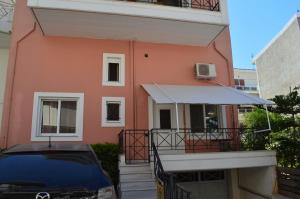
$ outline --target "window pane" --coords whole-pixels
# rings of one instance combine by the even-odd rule
[[[203,105],[190,105],[190,116],[191,126],[192,132],[196,132],[204,129],[204,120],[203,109]]]
[[[60,119],[60,126],[59,133],[76,133],[76,117],[77,101],[63,101],[61,102]]]
[[[118,103],[112,103],[108,102],[107,105],[107,121],[119,121],[120,119],[119,115],[120,113],[120,104]]]
[[[244,79],[240,79],[240,84],[241,86],[245,86],[245,80]]]
[[[206,128],[211,129],[217,129],[219,127],[218,122],[218,107],[215,105],[207,105],[205,106],[206,118],[205,117],[206,124]]]
[[[119,80],[119,63],[109,63],[108,68],[108,81],[113,81],[118,82]]]
[[[42,116],[41,129],[41,133],[57,133],[57,125],[58,107],[58,101],[42,101]]]
[[[233,80],[235,81],[235,85],[238,86],[239,86],[239,80],[237,79]]]
[[[163,129],[171,129],[171,111],[168,109],[164,109],[166,110],[160,110],[160,128]]]

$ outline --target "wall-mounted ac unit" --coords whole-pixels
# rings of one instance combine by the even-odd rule
[[[215,64],[209,64],[197,63],[195,66],[196,78],[199,79],[214,79],[216,76],[216,69]]]

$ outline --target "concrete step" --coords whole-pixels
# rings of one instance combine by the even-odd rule
[[[119,165],[120,175],[120,186],[122,195],[122,199],[156,199],[157,195],[156,190],[156,184],[153,175],[152,176],[151,164],[133,164],[127,165],[123,162],[122,164],[122,161]]]
[[[156,182],[155,184],[154,180],[150,180],[148,181],[131,182],[127,182],[121,183],[121,189],[122,191],[135,190],[143,190],[152,189],[156,189]]]
[[[128,183],[139,182],[137,183],[150,182],[155,182],[155,178],[147,179],[149,178],[145,179],[141,179],[139,180],[133,179],[134,180],[130,179],[126,180],[127,181],[122,181],[122,182],[126,183],[124,182]]]
[[[150,168],[150,167],[146,168],[139,168],[135,170],[136,169],[125,169],[125,172],[124,170],[120,168],[120,175],[136,174],[139,174],[152,173],[151,169]]]
[[[132,191],[122,192],[122,199],[155,199],[157,198],[157,194],[156,189],[149,189],[147,190],[142,190]]]
[[[133,173],[147,172],[151,172],[151,167],[150,169],[149,164],[145,165],[137,165],[131,166],[133,165],[125,166],[120,166],[120,174]]]
[[[139,173],[133,174],[135,173],[125,174],[121,174],[120,177],[120,182],[123,183],[121,182],[126,182],[132,180],[130,181],[137,180],[146,180],[153,179],[152,174],[151,172],[148,172],[144,173]]]

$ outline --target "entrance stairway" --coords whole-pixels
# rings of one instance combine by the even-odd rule
[[[152,172],[150,164],[126,164],[122,159],[124,160],[125,159],[121,157],[121,161],[119,165],[120,175],[120,180],[121,198],[124,199],[156,199],[157,194],[156,191],[156,184],[152,174]]]

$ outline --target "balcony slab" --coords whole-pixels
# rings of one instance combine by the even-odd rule
[[[189,171],[212,170],[220,170],[227,169],[244,168],[261,167],[276,166],[276,151],[245,151],[243,152],[222,152],[200,153],[187,154],[169,155],[160,155],[160,157],[163,167],[166,172],[178,172]]]
[[[45,35],[52,36],[82,37],[87,38],[125,40],[132,40],[150,42],[202,46],[206,46],[212,42],[224,29],[229,23],[227,9],[227,1],[221,0],[221,12],[198,9],[174,7],[154,4],[111,0],[49,0],[28,0],[28,5],[32,10],[42,29]]]

